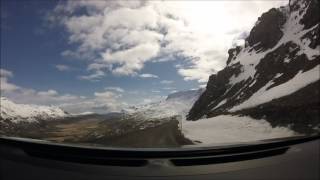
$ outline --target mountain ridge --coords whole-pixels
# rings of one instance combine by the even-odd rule
[[[295,107],[299,109],[299,112],[304,109],[311,114],[306,114],[311,118],[304,123],[297,123],[303,126],[313,125],[318,123],[319,113],[315,111],[319,106],[319,91],[316,87],[319,82],[320,57],[319,16],[315,7],[319,7],[319,3],[315,0],[296,0],[290,1],[288,6],[281,7],[277,9],[274,8],[265,13],[260,17],[247,38],[244,46],[238,46],[230,49],[226,67],[216,74],[211,75],[207,84],[206,90],[194,104],[187,116],[187,120],[197,120],[203,117],[213,117],[224,114],[235,114],[255,116],[255,111],[260,117],[264,117],[274,125],[289,125],[293,123],[302,121],[295,117],[290,121],[285,120],[281,122],[280,118],[291,117],[290,112],[286,111],[281,117],[274,118],[271,114],[264,114],[260,108],[273,105],[273,109],[286,109],[284,101],[275,104],[270,102],[277,99],[292,95],[290,98],[298,100]],[[314,98],[318,103],[302,103],[303,99],[293,96],[298,90],[300,95],[306,99]],[[296,131],[303,131],[304,127],[294,126]],[[287,84],[291,84],[291,89],[280,88]],[[313,109],[312,113],[306,110],[309,108]],[[234,108],[238,106],[243,108]],[[312,95],[317,97],[309,97]],[[278,97],[280,93],[282,96]]]
[[[8,120],[14,123],[17,123],[22,121],[25,122],[37,122],[40,120],[48,120],[52,119],[63,118],[69,116],[70,114],[61,109],[61,108],[53,106],[42,106],[38,105],[22,104],[18,104],[12,101],[5,97],[1,97],[0,102],[0,114],[0,118],[4,120]]]

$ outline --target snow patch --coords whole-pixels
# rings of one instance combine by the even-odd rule
[[[289,95],[306,86],[310,84],[319,80],[320,79],[319,75],[320,71],[320,65],[317,65],[317,66],[310,70],[306,72],[301,71],[294,77],[290,80],[282,84],[277,86],[270,89],[268,89],[273,83],[273,81],[271,81],[254,94],[247,100],[241,104],[236,106],[229,110],[230,112],[234,112],[239,110],[248,108],[256,106],[284,96]]]
[[[287,128],[283,127],[277,127],[273,128],[267,121],[263,120],[258,120],[247,117],[221,115],[216,117],[205,119],[200,119],[197,121],[183,121],[182,127],[182,131],[185,136],[190,139],[194,141],[200,141],[205,144],[231,143],[248,142],[277,138],[284,137],[290,137],[297,134],[291,130]]]
[[[216,109],[227,102],[227,100],[225,99],[221,101],[218,105],[213,108],[214,109]]]

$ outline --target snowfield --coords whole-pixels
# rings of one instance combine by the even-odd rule
[[[273,128],[267,121],[263,120],[258,120],[243,116],[244,117],[225,115],[215,117],[206,119],[201,119],[197,121],[183,121],[182,126],[182,131],[186,138],[195,141],[199,141],[204,144],[237,143],[246,142],[250,142],[275,138],[288,137],[293,136],[298,134],[287,128],[281,127],[277,127]]]
[[[182,132],[185,136],[187,138],[193,141],[199,141],[204,144],[236,143],[257,141],[267,139],[286,137],[297,135],[296,133],[288,128],[280,127],[273,127],[265,120],[257,120],[244,116],[240,117],[240,116],[223,115],[211,118],[206,118],[195,121],[185,121],[186,115],[193,104],[204,90],[198,90],[194,91],[179,92],[175,94],[169,95],[167,99],[163,101],[149,104],[140,107],[134,112],[136,113],[147,118],[145,119],[172,117],[170,116],[179,115],[183,118],[182,123]],[[314,70],[310,70],[309,73],[304,73],[296,77],[312,80],[312,77]],[[294,81],[292,81],[294,87],[296,87]]]

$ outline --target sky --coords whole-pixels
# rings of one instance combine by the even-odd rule
[[[126,1],[81,0],[59,1],[48,0],[44,1],[36,0],[27,1],[9,0],[1,0],[1,68],[0,72],[1,88],[1,96],[5,96],[18,103],[60,106],[67,111],[74,113],[87,112],[97,112],[101,113],[118,111],[126,107],[157,101],[165,98],[168,94],[178,91],[205,87],[208,77],[225,67],[228,49],[236,45],[242,45],[260,15],[272,8],[287,4],[287,0],[271,1],[267,0],[255,1],[244,0],[234,1],[139,1],[130,0]]]

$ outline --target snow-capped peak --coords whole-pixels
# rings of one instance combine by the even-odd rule
[[[37,122],[40,120],[47,120],[56,118],[60,118],[68,116],[69,114],[62,110],[61,108],[52,106],[42,106],[38,105],[20,104],[15,103],[12,101],[5,97],[1,97],[0,102],[0,115],[1,119],[7,120],[11,120],[13,122]]]
[[[150,103],[137,107],[129,113],[131,114],[144,117],[147,119],[162,118],[170,117],[178,115],[185,117],[195,101],[199,98],[199,96],[203,93],[204,89],[196,89],[198,90],[193,90],[181,91],[168,95],[166,99],[162,101]]]

